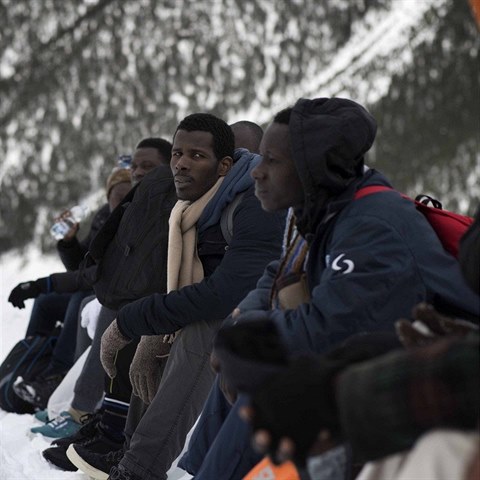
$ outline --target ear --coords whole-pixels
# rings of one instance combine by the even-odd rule
[[[218,172],[219,176],[225,176],[233,166],[233,161],[232,157],[228,156],[222,158],[219,162],[218,168]]]

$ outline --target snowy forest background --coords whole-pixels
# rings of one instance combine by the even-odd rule
[[[480,39],[468,0],[41,0],[0,0],[0,252],[33,244],[45,251],[55,246],[47,231],[54,214],[86,199],[93,203],[103,201],[102,185],[118,154],[132,151],[136,143],[145,136],[164,136],[170,139],[178,120],[195,111],[210,111],[230,122],[245,118],[266,125],[272,114],[301,97],[345,96],[366,104],[380,124],[376,144],[367,162],[389,175],[397,188],[409,194],[426,193],[439,197],[447,208],[472,214],[480,197],[480,162],[479,143],[480,121],[479,64]]]

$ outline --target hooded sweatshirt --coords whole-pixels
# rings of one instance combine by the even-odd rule
[[[305,203],[301,211],[297,211],[297,227],[310,244],[306,267],[307,282],[312,300],[292,310],[273,309],[269,313],[292,351],[303,353],[307,351],[322,352],[355,333],[377,331],[393,331],[396,319],[410,317],[412,307],[423,300],[438,306],[449,305],[451,311],[465,312],[478,317],[480,313],[480,298],[469,289],[463,280],[457,260],[445,251],[430,224],[411,202],[395,191],[386,191],[354,200],[355,191],[365,186],[374,185],[392,186],[385,177],[373,169],[364,170],[364,155],[372,145],[376,130],[375,120],[364,108],[350,100],[334,99],[299,100],[292,111],[289,125],[294,162],[305,190]],[[255,291],[251,292],[239,306],[242,311],[254,309],[269,310],[269,293],[278,269],[278,262],[273,262],[266,270]]]

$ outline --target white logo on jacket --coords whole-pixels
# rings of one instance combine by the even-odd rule
[[[351,273],[354,269],[355,265],[353,261],[348,259],[344,259],[345,255],[346,254],[342,253],[333,260],[332,265],[332,269],[336,271],[340,271],[344,274],[346,274]]]

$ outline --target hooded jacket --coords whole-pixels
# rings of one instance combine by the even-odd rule
[[[304,189],[305,203],[301,213],[297,211],[298,228],[306,238],[314,232],[319,221],[331,201],[344,192],[352,182],[362,176],[364,165],[364,155],[371,147],[374,141],[377,128],[375,120],[362,106],[348,99],[334,98],[322,98],[313,100],[300,99],[294,107],[289,124],[293,158]]]
[[[307,281],[312,300],[293,310],[272,310],[270,314],[292,350],[300,352],[310,351],[321,352],[353,334],[364,331],[393,331],[396,319],[410,316],[413,306],[422,301],[430,302],[444,311],[459,312],[478,317],[480,313],[480,298],[468,288],[461,274],[458,261],[445,251],[429,223],[413,204],[395,191],[377,193],[353,200],[356,191],[364,186],[375,185],[392,186],[384,176],[372,169],[364,170],[364,155],[372,145],[376,130],[375,121],[364,108],[351,100],[335,99],[300,100],[293,109],[289,125],[294,161],[305,190],[305,203],[303,209],[297,212],[298,227],[310,244],[306,267]],[[242,311],[255,309],[268,310],[270,290],[278,268],[278,262],[272,262],[256,287],[239,306]]]

